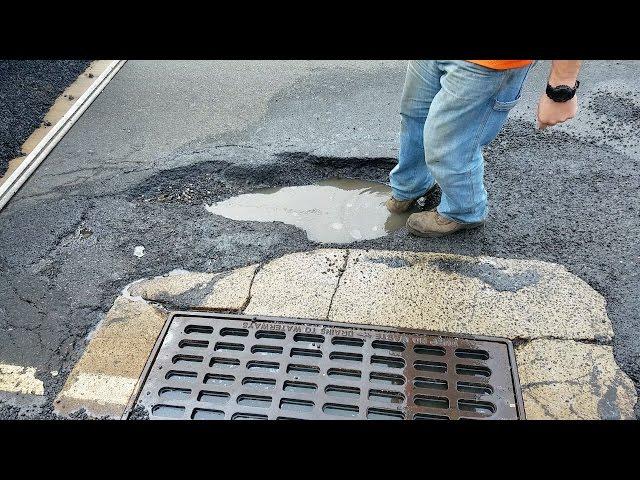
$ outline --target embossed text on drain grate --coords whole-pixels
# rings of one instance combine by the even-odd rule
[[[429,332],[293,319],[249,317],[232,315],[179,312],[173,314],[146,368],[135,406],[143,406],[151,419],[495,419],[519,419],[524,415],[511,344],[508,340],[486,337],[463,337]]]

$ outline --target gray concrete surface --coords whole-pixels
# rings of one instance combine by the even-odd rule
[[[88,334],[103,317],[124,286],[136,279],[162,274],[176,268],[214,273],[264,261],[287,253],[317,248],[301,230],[281,224],[238,222],[211,215],[202,205],[262,187],[305,184],[333,176],[347,176],[384,182],[397,154],[398,105],[406,62],[128,62],[0,215],[0,363],[36,368],[36,377],[43,382],[46,401],[20,402],[0,398],[0,417],[51,416],[51,404],[86,345]],[[638,384],[640,377],[640,255],[639,140],[637,134],[640,103],[640,62],[593,62],[585,64],[581,90],[581,112],[572,123],[540,133],[534,130],[535,103],[545,81],[546,65],[537,65],[504,131],[486,151],[486,177],[492,209],[486,228],[439,240],[411,238],[404,229],[384,238],[354,243],[353,247],[453,253],[542,260],[561,264],[604,296],[614,331],[613,348],[618,365]],[[145,246],[145,256],[134,256],[134,247]]]

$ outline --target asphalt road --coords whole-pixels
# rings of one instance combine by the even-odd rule
[[[220,271],[319,246],[299,230],[288,225],[233,221],[207,213],[202,205],[259,187],[305,184],[338,175],[385,182],[397,156],[398,106],[406,62],[131,62],[127,63],[0,215],[0,363],[37,367],[48,401],[28,409],[14,398],[0,398],[0,418],[50,415],[51,403],[86,344],[86,338],[125,285],[139,278],[162,274],[176,268],[201,271]],[[604,295],[615,332],[614,351],[619,364],[638,386],[640,379],[640,195],[640,144],[637,134],[640,123],[640,62],[592,62],[585,64],[580,91],[581,112],[571,123],[541,133],[535,130],[535,104],[545,82],[547,64],[541,63],[532,71],[521,100],[503,132],[486,151],[486,180],[492,209],[485,228],[442,239],[418,239],[401,230],[381,239],[353,243],[353,247],[442,252],[544,260],[562,264]],[[134,257],[134,247],[145,246],[145,256]]]
[[[1,60],[0,65],[0,175],[5,173],[9,161],[21,154],[20,147],[34,130],[38,127],[58,96],[86,69],[90,62],[82,60]]]

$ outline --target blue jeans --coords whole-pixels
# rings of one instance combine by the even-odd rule
[[[409,62],[400,109],[401,117],[400,147],[398,163],[389,175],[394,197],[399,200],[413,199],[421,196],[437,182],[443,193],[437,211],[445,217],[463,223],[482,222],[487,216],[487,193],[483,183],[484,165],[482,147],[494,139],[507,119],[508,112],[519,100],[523,84],[531,66],[506,70],[494,70],[464,61],[421,60]]]

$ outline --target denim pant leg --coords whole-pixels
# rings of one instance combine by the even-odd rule
[[[437,62],[432,60],[409,61],[407,69],[400,110],[401,118],[400,145],[398,163],[392,170],[390,174],[390,184],[395,198],[399,200],[405,200],[417,198],[434,185],[435,181],[431,175],[425,161],[423,136],[424,126],[432,100],[440,88],[440,77],[442,73],[437,66]]]
[[[464,61],[439,61],[439,66],[443,74],[441,81],[442,88],[433,99],[425,125],[425,158],[430,171],[442,190],[442,196],[438,211],[441,215],[462,223],[482,222],[487,216],[487,193],[483,183],[484,167],[482,147],[495,138],[505,122],[509,111],[518,101],[524,81],[530,67],[506,70],[493,70]]]

